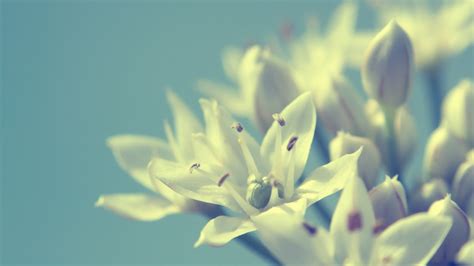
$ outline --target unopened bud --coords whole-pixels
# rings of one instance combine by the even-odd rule
[[[467,142],[472,147],[474,147],[474,83],[469,80],[463,80],[454,88],[448,94],[443,104],[443,123],[455,136]]]
[[[376,100],[384,106],[391,108],[395,108],[405,103],[408,97],[410,85],[414,70],[412,45],[407,33],[394,21],[392,21],[380,31],[371,42],[366,53],[366,58],[361,70],[364,88],[368,95]]]
[[[254,118],[257,124],[262,131],[266,131],[271,125],[273,121],[272,114],[279,112],[293,100],[298,94],[298,89],[288,66],[282,61],[272,55],[269,50],[257,46],[253,46],[247,50],[242,60],[240,68],[240,82],[243,90],[254,94]]]
[[[407,214],[407,203],[405,191],[401,183],[396,178],[392,178],[386,177],[385,181],[377,186],[370,190],[369,194],[373,207],[375,215],[378,232],[384,229],[396,221],[406,216]]]
[[[358,174],[363,179],[365,184],[368,189],[372,188],[377,179],[381,164],[380,156],[378,150],[370,139],[361,137],[354,136],[348,133],[339,132],[337,136],[331,140],[329,147],[331,160],[334,160],[348,154],[355,152],[361,147],[364,147],[358,162]]]
[[[466,213],[467,211],[470,215],[469,211],[474,205],[474,150],[470,152],[470,153],[466,161],[461,164],[457,170],[453,182],[452,190],[453,198]]]
[[[412,213],[423,212],[427,211],[433,202],[443,199],[448,193],[448,188],[445,181],[439,178],[435,178],[428,181],[428,182],[424,183],[411,195],[411,199],[410,210]]]
[[[426,147],[424,161],[424,171],[426,176],[430,178],[440,178],[445,179],[448,184],[450,184],[458,167],[464,160],[467,150],[463,142],[455,137],[446,129],[442,127],[440,127],[431,134]]]
[[[315,100],[318,111],[318,115],[322,120],[325,127],[333,134],[335,134],[339,131],[345,131],[360,136],[364,136],[368,135],[368,125],[367,118],[364,112],[363,102],[352,86],[341,76],[333,77],[326,86],[321,86],[318,90],[315,96]]]
[[[433,215],[439,215],[449,217],[452,219],[452,226],[442,245],[440,247],[431,260],[435,263],[448,263],[454,261],[455,258],[460,249],[469,239],[470,231],[470,227],[468,219],[463,211],[458,206],[455,202],[451,200],[449,195],[444,198],[444,199],[437,201],[431,205],[428,212]]]
[[[417,131],[413,116],[410,113],[404,105],[396,109],[395,118],[393,122],[396,153],[397,162],[399,168],[403,169],[406,165],[413,154],[416,147],[417,138]],[[387,130],[386,119],[385,115],[377,101],[373,100],[369,100],[366,105],[365,110],[371,126],[372,136],[381,154],[383,161],[386,166],[390,165],[392,157],[390,147],[389,148],[390,135]]]

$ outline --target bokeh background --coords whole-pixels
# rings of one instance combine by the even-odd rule
[[[6,0],[1,3],[1,105],[2,125],[0,133],[2,143],[1,178],[1,263],[8,264],[257,264],[264,262],[234,242],[222,248],[191,248],[206,220],[194,215],[172,216],[156,223],[142,223],[123,219],[101,209],[94,208],[94,201],[102,193],[143,191],[141,187],[119,169],[104,142],[108,136],[121,133],[134,133],[164,136],[162,121],[171,117],[164,96],[165,88],[170,87],[198,112],[198,94],[194,89],[196,80],[203,77],[226,81],[220,63],[220,53],[223,47],[230,44],[244,45],[253,42],[260,42],[277,33],[283,22],[294,22],[296,34],[303,31],[306,18],[316,15],[323,26],[339,1],[191,1],[51,1],[24,1]],[[409,102],[420,126],[417,158],[410,171],[412,176],[417,176],[426,139],[431,129],[423,82],[418,76]],[[448,60],[445,65],[444,89],[448,89],[464,77],[474,77],[473,48],[469,48],[462,54]],[[374,13],[362,4],[358,24],[362,28],[376,27]],[[360,89],[358,71],[348,71],[349,76]]]

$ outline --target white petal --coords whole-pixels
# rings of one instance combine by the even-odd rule
[[[100,196],[96,203],[96,207],[101,207],[107,209],[127,218],[143,221],[153,221],[158,220],[168,215],[176,213],[181,211],[179,207],[168,201],[155,196],[136,193],[138,194],[112,194]]]
[[[316,125],[316,114],[311,93],[307,92],[299,96],[294,100],[281,112],[281,117],[285,120],[285,124],[282,128],[276,120],[267,132],[263,140],[261,148],[261,153],[264,158],[273,158],[277,151],[275,151],[275,143],[281,127],[281,138],[282,144],[280,148],[282,153],[282,161],[283,173],[287,173],[290,162],[290,154],[292,153],[287,150],[288,141],[293,137],[298,137],[297,141],[292,151],[294,154],[293,160],[295,160],[295,170],[294,175],[296,179],[300,177],[306,164],[312,144],[314,132]],[[283,180],[282,184],[286,184],[285,180]]]
[[[297,189],[296,192],[297,197],[302,197],[307,198],[310,204],[318,201],[342,189],[349,179],[357,176],[357,172],[358,160],[361,153],[361,148],[356,152],[345,155],[313,171]]]
[[[295,214],[283,208],[273,208],[252,218],[257,228],[259,236],[264,244],[274,255],[281,262],[286,265],[333,265],[332,257],[333,247],[329,234],[323,228],[313,226],[305,223],[302,215]]]
[[[351,177],[349,180],[342,193],[332,218],[330,229],[335,245],[335,256],[337,261],[341,263],[346,259],[353,261],[368,261],[372,247],[373,241],[373,229],[375,222],[374,215],[370,200],[363,181],[358,177]]]
[[[216,99],[220,103],[227,107],[233,113],[239,116],[250,116],[251,112],[252,112],[250,104],[243,97],[239,91],[226,85],[203,79],[198,81],[197,84],[198,90],[208,97]]]
[[[165,142],[160,139],[141,135],[117,135],[108,138],[106,142],[108,147],[112,150],[116,160],[121,168],[128,173],[139,183],[151,190],[155,190],[148,175],[147,166],[151,159],[156,157],[165,158],[171,158],[172,156],[168,146]]]
[[[234,217],[222,216],[218,216],[208,222],[202,230],[199,238],[193,247],[197,247],[206,244],[213,246],[221,246],[226,244],[233,239],[241,235],[254,231],[255,227],[252,222],[248,219]]]
[[[376,249],[374,253],[373,261],[375,265],[380,265],[384,262],[393,265],[403,265],[426,264],[442,243],[448,232],[451,226],[451,222],[449,218],[443,217],[437,217],[424,213],[419,213],[400,220],[387,228],[376,240]]]
[[[158,179],[176,192],[186,197],[199,201],[221,205],[236,211],[242,210],[224,187],[219,187],[217,184],[221,174],[216,174],[207,166],[201,163],[199,168],[192,170],[190,169],[190,165],[185,165],[180,163],[164,160],[158,158],[153,160],[152,160],[149,166],[149,171],[151,176]],[[233,177],[230,175],[229,179]]]
[[[467,242],[461,249],[457,256],[457,261],[458,263],[462,263],[462,265],[474,265],[474,240],[470,240],[472,241]]]
[[[192,147],[192,133],[204,132],[199,121],[194,114],[186,105],[181,99],[170,90],[167,90],[167,98],[171,108],[173,115],[175,127],[175,131],[177,143],[177,148],[182,161],[186,161],[191,160],[193,156]]]

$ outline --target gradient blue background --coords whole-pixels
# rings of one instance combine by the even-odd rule
[[[170,263],[193,264],[247,264],[264,262],[235,243],[216,249],[205,247],[193,250],[192,245],[206,221],[200,217],[191,215],[169,217],[157,223],[142,223],[126,220],[92,206],[98,195],[105,193],[143,191],[116,164],[104,141],[108,136],[121,133],[136,133],[163,136],[162,120],[171,116],[164,99],[164,88],[170,86],[196,110],[198,94],[193,90],[195,79],[206,77],[226,81],[221,69],[219,54],[224,45],[260,41],[275,33],[283,21],[289,20],[295,23],[297,31],[301,31],[306,17],[316,15],[324,22],[339,1],[295,2],[205,2],[200,4],[192,2],[73,1],[9,1],[2,2],[1,11],[2,76],[1,110],[2,114],[1,217],[1,261],[6,264],[25,263],[52,264],[106,264]],[[425,103],[422,80],[417,79],[410,103],[419,122],[420,140],[416,162],[411,173],[417,173],[425,141],[430,129]],[[471,48],[446,63],[445,88],[451,87],[461,78],[474,75],[473,65],[474,57]],[[375,25],[370,11],[364,6],[359,23],[364,27]],[[360,81],[356,70],[348,73],[357,85]]]

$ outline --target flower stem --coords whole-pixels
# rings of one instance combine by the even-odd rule
[[[441,117],[441,108],[443,96],[442,87],[442,71],[440,66],[435,66],[424,71],[424,76],[428,86],[428,92],[430,101],[429,102],[431,110],[432,118],[432,125],[435,129],[439,124]]]
[[[397,141],[394,122],[396,110],[392,109],[384,109],[385,118],[386,124],[388,147],[388,153],[387,151],[388,161],[387,170],[390,176],[398,175],[399,181],[403,183],[402,169],[401,169],[398,157]]]

